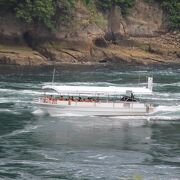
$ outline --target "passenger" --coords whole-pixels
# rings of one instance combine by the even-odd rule
[[[71,99],[69,97],[68,104],[69,105],[71,105]]]
[[[54,102],[54,98],[52,96],[51,101],[52,105]]]
[[[51,96],[49,97],[47,97],[47,103],[50,103],[51,101]]]
[[[93,102],[93,99],[91,98],[89,98],[89,102]]]
[[[81,96],[80,98],[79,96],[78,101],[81,102],[82,100]]]
[[[64,97],[62,95],[59,100],[62,101],[64,101]]]
[[[55,98],[52,99],[52,104],[57,104],[57,99]]]
[[[74,97],[72,96],[71,95],[71,100],[74,101]]]
[[[131,98],[134,99],[135,99],[135,98],[132,92],[131,93]]]
[[[47,103],[48,99],[47,97],[43,97],[43,103]]]
[[[51,95],[49,98],[50,102],[51,101],[53,100],[53,96]]]

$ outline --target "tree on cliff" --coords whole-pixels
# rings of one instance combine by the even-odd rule
[[[175,29],[180,30],[180,1],[178,0],[145,0],[146,2],[151,3],[155,2],[155,1],[159,3],[160,3],[160,4],[164,11],[167,15],[167,21],[168,19],[170,29]]]
[[[71,7],[73,7],[75,2],[75,0],[22,0],[0,0],[0,7],[1,9],[5,8],[5,9],[15,13],[16,17],[23,20],[27,23],[30,23],[35,25],[42,24],[43,24],[48,28],[52,30],[56,28],[57,21],[62,20],[63,20],[68,16],[70,11],[71,11]]]
[[[176,29],[180,30],[180,0],[144,0],[144,1],[153,3],[154,2],[156,1],[161,4],[161,5],[165,12],[168,16],[167,21],[168,19],[170,29]],[[135,0],[95,0],[98,8],[102,10],[108,10],[112,8],[113,6],[117,6],[121,7],[122,14],[125,15],[128,13],[129,8],[133,7]]]
[[[17,18],[24,20],[26,23],[35,24],[33,25],[43,24],[48,28],[52,30],[57,28],[57,27],[60,22],[64,22],[69,18],[70,20],[71,15],[76,4],[78,0],[0,0],[0,10],[3,11],[10,11],[15,14]],[[151,2],[158,1],[162,6],[165,11],[168,15],[169,22],[171,28],[174,29],[180,29],[180,4],[179,0],[145,0],[143,1]],[[123,15],[127,15],[129,8],[133,7],[135,0],[80,0],[78,1],[83,1],[87,6],[91,3],[95,4],[96,5],[98,9],[100,9],[104,11],[106,10],[110,10],[113,6],[119,6],[121,9]]]
[[[114,6],[119,6],[121,9],[123,15],[124,13],[124,15],[128,13],[129,8],[133,7],[135,0],[96,0],[97,7],[103,10],[108,10],[112,8]]]
[[[179,29],[180,31],[180,1],[178,0],[159,0],[161,3],[163,8],[167,13],[169,16],[170,27],[174,29]]]

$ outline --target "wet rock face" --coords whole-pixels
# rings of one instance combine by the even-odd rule
[[[11,65],[15,64],[14,65],[16,64],[15,61],[8,57],[4,56],[1,55],[0,58],[0,64],[7,65],[11,64]]]
[[[163,18],[164,18],[163,12],[159,4],[155,2],[151,3],[147,3],[143,0],[136,0],[135,3],[134,7],[129,11],[129,13],[126,17],[122,16],[121,9],[118,7],[114,7],[107,13],[105,17],[107,18],[108,22],[108,23],[107,27],[105,31],[106,32],[105,39],[117,43],[122,40],[126,39],[130,36],[145,36],[145,37],[149,36],[149,37],[153,36],[157,36],[159,31],[160,31],[165,27]]]
[[[121,9],[120,8],[116,6],[117,7],[113,7],[110,11],[108,17],[108,32],[115,34],[120,34],[121,36],[125,35],[125,33],[121,27],[121,24],[123,20],[121,12]]]
[[[157,32],[161,30],[161,29],[164,25],[163,19],[164,17],[163,12],[160,6],[157,2],[154,1],[153,3],[147,3],[143,0],[136,0],[135,5],[131,10],[128,17],[127,18],[126,22],[127,26],[128,34],[132,36],[153,36],[157,35]]]
[[[34,27],[26,24],[18,20],[11,14],[6,13],[1,17],[0,30],[0,47],[2,43],[2,45],[13,46],[12,52],[16,51],[16,46],[27,47],[31,49],[26,49],[27,55],[29,50],[33,50],[41,54],[42,58],[51,63],[58,63],[65,62],[69,63],[80,62],[84,59],[90,59],[91,57],[95,39],[100,37],[100,38],[104,36],[104,31],[100,28],[94,23],[89,23],[89,14],[88,10],[84,7],[80,7],[74,15],[73,20],[70,24],[64,25],[60,25],[59,30],[55,32],[51,32],[41,25]],[[15,53],[9,57],[9,54],[6,52],[1,52],[11,59],[16,56],[20,63],[20,58]],[[5,63],[8,61],[3,59],[1,62]],[[24,58],[26,62],[29,58]],[[7,63],[11,64],[12,60]],[[38,60],[36,56],[34,58]],[[2,50],[4,51],[4,46]]]
[[[42,26],[40,24],[40,26],[35,28],[31,25],[29,25],[16,18],[11,12],[0,12],[0,44],[17,45],[26,45],[33,46],[35,42],[35,41],[39,41],[39,39],[49,39],[51,36],[50,32]]]

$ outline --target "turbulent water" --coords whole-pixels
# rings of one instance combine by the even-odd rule
[[[71,114],[61,114],[54,116],[45,115],[39,108],[38,110],[26,105],[34,99],[42,95],[41,86],[51,82],[53,68],[44,67],[31,70],[20,68],[16,69],[0,67],[0,179],[84,179],[88,180],[101,179],[113,180],[126,179],[163,179],[171,179],[176,180],[180,179],[180,67],[146,67],[140,66],[136,67],[126,66],[111,67],[101,66],[80,66],[64,67],[57,68],[56,73],[55,80],[57,84],[93,85],[104,86],[133,86],[139,84],[145,86],[146,76],[154,76],[154,96],[142,97],[145,101],[153,103],[156,107],[156,112],[147,119],[144,117],[94,117],[74,116]]]

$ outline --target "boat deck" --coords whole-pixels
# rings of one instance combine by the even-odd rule
[[[83,114],[88,115],[103,115],[107,116],[114,115],[112,116],[122,115],[145,115],[152,111],[152,107],[139,102],[120,102],[122,101],[116,102],[84,102],[64,101],[58,101],[54,103],[52,102],[47,103],[42,101],[37,101],[39,102],[35,102],[36,105],[45,110],[50,114],[63,113]]]
[[[107,102],[102,101],[96,102],[86,102],[70,101],[64,101],[48,102],[44,102],[41,100],[36,103],[47,105],[54,106],[63,106],[78,107],[76,106],[81,107],[88,107],[111,108],[128,108],[132,109],[137,108],[146,108],[146,105],[142,103],[138,102],[127,102],[121,101],[117,102],[105,101]]]

